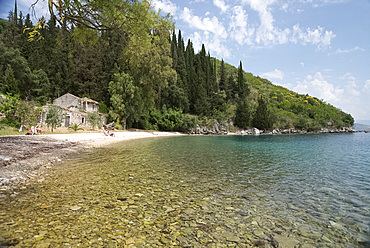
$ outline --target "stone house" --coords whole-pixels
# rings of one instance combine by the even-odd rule
[[[72,124],[77,124],[83,127],[90,127],[88,120],[88,112],[97,112],[101,117],[101,125],[106,124],[106,115],[99,113],[99,104],[98,102],[88,98],[80,98],[69,93],[67,93],[57,98],[53,101],[53,105],[57,106],[61,109],[63,113],[63,117],[62,126],[64,127],[68,127]],[[44,107],[44,112],[41,117],[40,123],[43,125],[46,125],[46,116],[48,111],[48,107]]]

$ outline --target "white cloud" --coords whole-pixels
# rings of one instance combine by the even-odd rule
[[[222,0],[213,0],[213,4],[217,7],[221,9],[222,12],[226,12],[229,8],[231,6],[226,5],[224,1]]]
[[[331,31],[326,31],[321,27],[320,26],[316,29],[311,30],[311,28],[307,28],[306,31],[302,30],[299,25],[300,24],[297,24],[293,26],[291,41],[296,44],[299,40],[304,45],[308,43],[314,44],[318,46],[320,48],[324,46],[328,46],[331,44],[331,40],[337,36]]]
[[[366,91],[370,91],[370,79],[368,80],[366,80],[365,84],[363,89]]]
[[[199,35],[205,36],[206,33],[209,38],[209,41],[216,45],[213,47],[227,47],[230,41],[235,41],[240,45],[248,45],[252,47],[271,46],[290,43],[297,44],[311,44],[317,46],[319,49],[330,45],[335,36],[334,32],[325,30],[323,27],[311,28],[301,28],[299,24],[289,27],[285,27],[281,28],[275,25],[272,7],[279,4],[281,5],[280,9],[287,9],[288,5],[277,0],[241,0],[241,5],[237,5],[233,7],[228,6],[225,0],[213,0],[213,4],[221,9],[221,16],[224,19],[220,19],[208,11],[202,16],[194,15],[187,6],[180,10],[169,0],[153,0],[157,7],[172,9],[172,13],[177,12],[177,18],[184,22],[190,28]],[[259,22],[252,23],[249,19],[249,14],[251,10],[256,12],[258,15]],[[221,51],[213,51],[217,53],[221,53]],[[228,25],[226,30],[224,24]],[[196,37],[194,32],[192,36]]]
[[[292,89],[295,91],[302,94],[308,94],[324,100],[331,103],[338,103],[342,97],[345,90],[338,87],[336,87],[327,81],[326,80],[323,76],[321,72],[317,72],[314,76],[310,75],[306,76],[306,79],[301,82],[298,82],[296,86]]]
[[[194,15],[186,6],[180,16],[181,20],[185,21],[189,26],[196,29],[193,34],[189,34],[189,38],[192,40],[194,47],[195,51],[200,51],[202,44],[205,44],[206,48],[214,54],[220,57],[225,58],[231,58],[231,51],[227,46],[225,42],[228,35],[224,27],[217,17],[213,16],[207,16],[203,18]]]
[[[258,12],[260,19],[260,25],[257,30],[256,37],[255,41],[258,43],[269,43],[274,40],[275,36],[274,33],[274,27],[273,25],[274,19],[270,10],[269,5],[273,4],[276,0],[242,0],[243,3],[247,4],[254,10]]]
[[[366,50],[360,47],[356,46],[357,47],[354,47],[350,49],[338,49],[333,53],[336,54],[347,54],[349,53],[358,51],[363,52]]]
[[[313,7],[318,7],[325,4],[334,4],[348,2],[348,0],[301,0],[298,2],[304,3],[308,3],[312,4]]]
[[[356,81],[356,79],[353,75],[352,77],[352,74],[348,72],[343,75],[344,76],[338,77],[342,80],[345,80],[349,82],[353,82],[352,83]]]
[[[221,41],[220,37],[215,36],[210,33],[206,31],[205,31],[201,33],[195,32],[188,37],[192,40],[193,45],[196,52],[200,50],[203,43],[207,47],[205,48],[222,58],[226,58],[226,59],[231,57],[231,52],[229,48],[223,44],[222,39]]]
[[[267,78],[270,79],[278,79],[282,80],[284,77],[284,73],[281,71],[277,69],[274,70],[274,71],[263,73],[262,76]]]
[[[346,91],[351,95],[354,96],[360,96],[360,93],[357,89],[357,84],[356,79],[355,77],[350,74],[352,73],[347,73],[340,77],[341,80],[342,78],[345,82]]]
[[[219,22],[218,18],[214,16],[211,18],[208,17],[202,18],[198,16],[193,15],[191,11],[186,7],[185,7],[180,17],[181,19],[187,23],[192,27],[205,31],[210,32],[220,37],[225,38],[227,37],[227,33],[221,22]]]
[[[368,98],[368,94],[370,91],[370,79],[366,81],[362,90],[359,90],[357,85],[356,78],[351,73],[347,73],[337,79],[323,76],[323,73],[318,72],[313,75],[307,75],[303,81],[298,81],[296,86],[293,87],[293,90],[299,93],[314,96],[327,102],[335,106],[352,115],[357,119],[366,119],[370,110],[370,103]],[[342,87],[336,86],[332,83],[330,81],[338,82],[338,80],[343,80],[344,86]]]
[[[160,9],[165,12],[174,15],[177,13],[178,7],[173,3],[169,0],[153,0],[152,3],[155,9],[158,10]]]
[[[241,6],[235,6],[233,9],[233,14],[230,18],[229,28],[230,36],[241,45],[246,44],[251,45],[253,44],[252,37],[256,29],[252,28],[248,28],[248,16],[245,11]]]
[[[272,4],[277,4],[277,0],[242,0],[242,3],[249,6],[250,8],[258,13],[260,21],[260,25],[256,29],[254,40],[257,44],[272,45],[281,44],[285,44],[290,42],[295,43],[307,44],[311,44],[315,45],[319,48],[330,46],[331,40],[335,38],[335,34],[331,31],[327,31],[322,27],[318,26],[317,28],[312,29],[310,28],[302,29],[299,24],[294,25],[291,29],[287,27],[282,29],[274,25],[274,19],[271,8]],[[286,9],[287,7],[286,3],[283,3],[281,8]]]

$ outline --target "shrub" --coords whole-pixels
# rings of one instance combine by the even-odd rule
[[[51,126],[52,129],[50,130],[52,131],[58,127],[60,127],[62,122],[63,116],[62,112],[60,108],[54,105],[51,105],[48,112],[46,117],[46,121],[45,121],[48,126]]]
[[[85,130],[79,126],[81,125],[79,124],[73,123],[67,128],[73,130],[75,132],[77,132],[79,130]]]
[[[94,128],[99,125],[100,123],[101,125],[101,116],[96,112],[89,112],[87,117],[88,121],[91,125],[92,129],[96,129]]]

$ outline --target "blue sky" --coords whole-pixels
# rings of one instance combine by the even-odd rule
[[[244,70],[268,79],[275,84],[281,85],[299,93],[315,96],[353,115],[356,120],[370,120],[370,0],[188,0],[152,0],[154,7],[166,13],[171,13],[177,29],[181,29],[184,40],[191,39],[197,51],[203,42],[211,55],[237,67],[242,60]],[[0,0],[0,18],[6,18],[10,9],[14,9],[14,0]],[[28,14],[29,7],[33,0],[18,0],[18,9]],[[46,15],[47,11],[45,3],[40,3],[36,10],[37,16]]]

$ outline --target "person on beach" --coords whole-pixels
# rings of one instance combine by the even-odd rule
[[[111,134],[108,130],[108,136],[115,137],[115,134],[112,132]]]
[[[30,130],[25,134],[28,135],[34,135],[35,134],[34,131],[34,127],[32,126]]]
[[[40,128],[38,124],[35,129],[36,130],[36,134],[39,133],[41,134],[44,133],[46,132]]]

